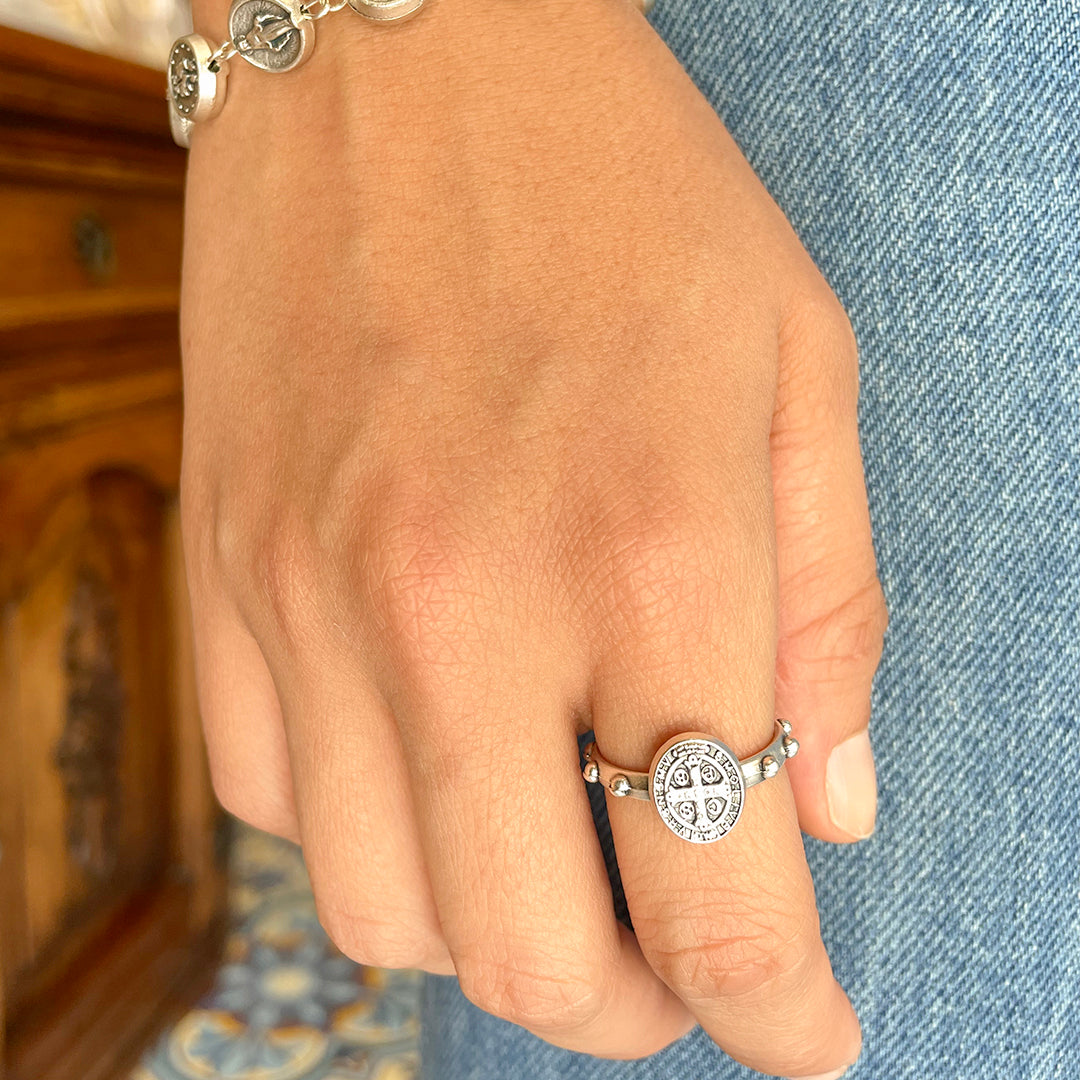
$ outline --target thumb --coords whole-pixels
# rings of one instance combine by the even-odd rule
[[[865,838],[873,831],[876,813],[876,778],[868,731],[871,683],[881,656],[887,616],[875,562],[857,426],[858,364],[854,335],[838,302],[822,284],[823,295],[792,301],[781,322],[778,390],[771,439],[779,582],[779,625],[776,683],[777,714],[792,722],[801,750],[791,764],[790,778],[803,831],[821,839],[842,842]]]

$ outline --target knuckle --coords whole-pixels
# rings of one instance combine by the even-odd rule
[[[532,953],[525,956],[494,961],[458,958],[457,966],[459,978],[464,994],[481,1009],[532,1031],[563,1032],[580,1030],[591,1025],[603,1012],[609,994],[604,980],[583,969],[580,963],[569,958],[560,963],[553,957]]]
[[[283,511],[259,530],[249,544],[245,570],[251,594],[260,598],[262,610],[270,619],[275,630],[286,640],[292,640],[301,634],[312,613],[319,610],[315,569],[319,564],[310,535],[297,516]]]
[[[845,414],[853,413],[857,404],[859,375],[858,368],[859,351],[856,334],[850,319],[833,291],[822,280],[794,300],[780,328],[780,351],[796,362],[781,366],[781,398],[805,394],[804,385],[809,381],[823,391],[829,409]]]
[[[650,961],[660,978],[690,1003],[718,998],[737,999],[760,995],[779,979],[802,963],[800,946],[794,940],[762,927],[756,931],[709,938],[692,945],[654,946],[650,951]]]
[[[840,602],[826,605],[823,612],[784,638],[785,652],[796,662],[813,665],[818,676],[827,680],[846,678],[853,670],[876,669],[882,654],[888,623],[888,612],[882,588],[876,576],[862,586],[848,592]]]
[[[662,516],[653,517],[639,515],[624,525],[623,530],[614,537],[610,556],[615,581],[624,591],[628,599],[645,604],[647,611],[668,609],[665,600],[674,599],[670,594],[690,585],[690,579],[703,576],[705,572],[704,555],[693,524],[684,513],[669,511]]]
[[[249,559],[249,537],[253,531],[240,511],[239,499],[227,497],[219,480],[208,475],[205,469],[198,470],[185,460],[179,490],[180,513],[186,553],[194,566],[221,575],[231,582],[239,577]]]
[[[828,354],[842,361],[854,361],[858,355],[857,339],[851,320],[838,298],[822,279],[816,288],[801,296],[795,305],[794,324],[817,339],[817,344],[828,345]]]
[[[702,891],[657,894],[649,897],[650,916],[634,922],[646,957],[661,979],[689,1003],[721,997],[734,999],[765,995],[773,984],[805,969],[807,962],[821,952],[816,906],[811,902],[799,903],[796,898],[808,884],[786,874],[768,883],[730,876],[723,891],[707,894]],[[766,857],[765,848],[755,847],[754,857]]]
[[[212,786],[218,802],[227,813],[250,826],[263,832],[289,839],[295,839],[297,834],[296,821],[289,799],[284,792],[277,792],[228,776],[219,767],[211,770]]]
[[[585,580],[583,593],[605,619],[615,613],[631,632],[647,627],[661,632],[666,628],[686,625],[687,611],[699,613],[695,621],[704,625],[709,622],[709,608],[747,579],[741,571],[751,574],[752,567],[732,567],[714,539],[723,533],[726,552],[760,551],[756,544],[739,545],[738,535],[752,528],[752,517],[729,507],[726,512],[710,509],[711,525],[706,525],[703,514],[686,505],[657,501],[657,505],[635,506],[593,523],[584,548],[593,552],[594,572]]]
[[[317,904],[320,922],[330,939],[339,951],[353,961],[367,966],[391,969],[423,969],[429,967],[442,951],[437,942],[418,932],[416,926],[408,917],[396,912],[385,911],[380,915],[373,909],[360,916],[336,906],[329,906],[320,900]]]
[[[368,544],[370,555],[370,577],[366,587],[388,643],[403,671],[418,676],[461,663],[469,648],[479,642],[478,628],[487,590],[477,567],[484,562],[473,557],[476,539],[467,537],[446,501],[408,484],[397,484],[382,501]]]
[[[317,570],[321,563],[314,539],[314,530],[306,525],[299,512],[278,507],[272,512],[251,513],[240,509],[237,499],[203,498],[196,507],[182,509],[185,545],[189,571],[200,581],[218,582],[245,616],[290,641],[302,631],[318,608],[313,602]]]
[[[827,301],[821,306],[821,316],[823,323],[823,332],[832,347],[831,351],[840,361],[850,364],[857,363],[859,352],[857,338],[852,322],[836,296],[830,290]]]
[[[185,463],[180,482],[178,501],[187,576],[193,587],[213,581],[221,564],[216,526],[217,513],[216,502],[210,495],[204,482],[194,477],[192,471]]]

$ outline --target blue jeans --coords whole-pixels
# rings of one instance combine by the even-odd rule
[[[1080,4],[1069,0],[657,0],[653,24],[718,111],[845,305],[861,342],[861,426],[879,567],[892,616],[870,724],[881,784],[877,835],[864,844],[838,848],[807,840],[827,947],[864,1024],[865,1049],[851,1080],[1076,1080],[1080,1075],[1080,322]],[[756,1075],[726,1058],[700,1030],[646,1061],[617,1064],[561,1051],[472,1007],[453,980],[430,978],[426,990],[423,1051],[425,1080],[726,1080]]]

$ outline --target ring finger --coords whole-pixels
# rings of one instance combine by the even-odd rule
[[[357,962],[386,968],[415,968],[447,975],[454,970],[442,936],[419,840],[408,779],[394,721],[384,701],[344,655],[333,661],[323,653],[320,666],[294,652],[289,657],[278,651],[268,653],[283,708],[302,844],[322,925],[340,949]]]

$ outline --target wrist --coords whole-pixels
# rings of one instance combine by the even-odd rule
[[[460,106],[522,116],[535,107],[551,112],[557,107],[550,92],[552,66],[588,76],[599,55],[610,54],[626,35],[627,25],[651,38],[655,36],[634,8],[635,0],[602,0],[585,8],[570,6],[569,0],[550,0],[527,4],[511,0],[430,0],[411,18],[385,23],[364,17],[347,7],[304,25],[312,40],[306,61],[289,71],[261,71],[239,55],[227,61],[228,104],[220,115],[196,127],[201,130],[232,128],[235,136],[241,112],[274,117],[279,147],[286,148],[293,121],[319,126],[333,139],[332,119],[343,112],[382,128],[437,126]],[[209,40],[212,50],[228,40],[228,0],[194,0],[195,30]]]

